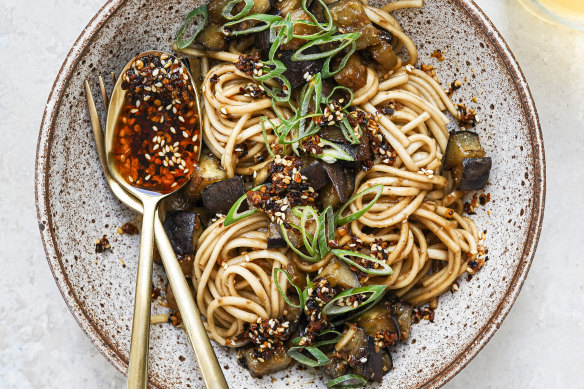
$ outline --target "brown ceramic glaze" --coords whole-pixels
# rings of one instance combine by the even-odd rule
[[[533,258],[542,223],[545,192],[545,170],[542,137],[533,100],[519,66],[500,35],[480,9],[471,0],[427,0],[424,9],[399,11],[394,14],[420,49],[420,62],[434,64],[444,85],[459,78],[464,85],[453,98],[477,109],[481,120],[476,129],[494,163],[488,188],[492,200],[474,216],[480,230],[487,230],[490,261],[471,281],[461,280],[459,292],[443,295],[434,323],[424,322],[415,326],[409,344],[400,346],[393,354],[395,369],[384,377],[383,388],[437,388],[449,380],[473,358],[493,335],[509,311],[521,288]],[[117,235],[116,228],[135,217],[112,196],[103,176],[94,145],[84,96],[83,81],[89,78],[97,92],[97,76],[120,70],[132,55],[151,49],[169,50],[173,36],[193,4],[175,0],[110,0],[96,15],[75,43],[61,69],[48,100],[39,136],[36,172],[36,194],[39,225],[49,265],[66,302],[80,325],[100,351],[122,372],[127,371],[134,284],[139,244],[139,236]],[[203,386],[184,332],[169,325],[159,325],[152,328],[150,358],[151,386],[161,388],[197,388]],[[312,387],[326,387],[322,378],[316,371],[293,369],[255,380],[236,363],[233,352],[215,347],[231,388]],[[94,242],[104,234],[109,237],[113,251],[95,255]],[[164,285],[163,270],[156,266],[154,280],[157,287]],[[441,49],[447,59],[442,63],[429,56],[434,49]],[[165,308],[155,302],[154,313],[164,312]],[[478,103],[470,102],[475,95]]]

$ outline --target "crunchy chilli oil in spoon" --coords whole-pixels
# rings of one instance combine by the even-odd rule
[[[121,175],[130,185],[144,190],[166,194],[181,186],[188,180],[198,159],[200,148],[200,130],[195,91],[186,68],[176,57],[163,53],[159,55],[150,54],[137,58],[122,76],[121,88],[126,91],[125,103],[116,125],[113,153],[116,165]]]
[[[152,277],[152,265],[155,212],[161,199],[182,187],[188,181],[196,166],[201,147],[200,112],[196,90],[192,78],[187,69],[175,56],[157,51],[150,51],[138,55],[126,65],[116,83],[110,102],[106,127],[106,138],[107,164],[112,177],[130,193],[142,202],[143,208],[142,232],[138,265],[128,375],[128,388],[144,389],[147,385],[148,373],[148,354]]]

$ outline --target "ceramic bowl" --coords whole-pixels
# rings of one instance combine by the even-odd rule
[[[490,193],[491,201],[479,209],[474,217],[480,230],[487,230],[489,260],[484,268],[468,282],[464,276],[456,293],[447,293],[442,297],[433,323],[425,321],[414,327],[410,340],[397,348],[393,354],[395,368],[385,376],[381,388],[437,388],[449,380],[473,358],[493,335],[509,311],[529,270],[541,228],[545,191],[544,153],[541,132],[533,100],[519,66],[501,36],[480,9],[471,0],[428,0],[422,9],[399,10],[395,16],[420,49],[419,63],[434,64],[444,86],[458,78],[464,84],[454,95],[455,103],[463,102],[477,110],[480,120],[476,128],[493,163],[489,186],[484,191]],[[60,71],[48,100],[39,136],[36,172],[36,195],[39,225],[48,261],[63,297],[79,324],[102,354],[123,373],[127,370],[131,329],[134,284],[140,236],[117,235],[116,228],[136,217],[112,196],[102,173],[94,145],[84,94],[83,81],[89,79],[97,92],[97,76],[119,71],[134,54],[151,49],[170,50],[173,37],[194,3],[175,0],[110,0],[95,16],[74,44]],[[150,348],[150,384],[157,388],[198,388],[203,386],[184,331],[167,324],[152,326]],[[294,368],[260,379],[251,378],[248,372],[236,363],[234,352],[216,345],[216,351],[231,388],[325,387],[325,381],[315,370]],[[114,250],[103,254],[95,254],[95,240],[106,234]],[[157,287],[164,287],[164,273],[156,264],[153,278]],[[440,63],[429,55],[437,48],[443,51],[446,60]],[[155,302],[153,313],[165,312],[165,308]]]

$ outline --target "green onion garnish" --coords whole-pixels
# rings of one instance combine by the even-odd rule
[[[365,386],[367,382],[365,378],[356,374],[347,374],[340,377],[331,380],[327,382],[327,387],[335,389],[346,388],[344,389],[353,388],[360,388]]]
[[[239,213],[239,209],[241,205],[247,198],[247,193],[243,194],[233,205],[230,209],[225,218],[224,222],[224,226],[230,225],[247,217],[259,212],[259,209],[255,208]],[[251,189],[252,191],[256,190],[261,187],[261,185]]]
[[[273,22],[282,20],[281,16],[262,14],[255,14],[253,15],[247,16],[241,19],[228,22],[223,25],[220,30],[223,34],[233,36],[243,35],[263,31],[269,28]],[[249,20],[261,22],[258,24],[253,26],[246,29],[240,30],[232,30],[231,28],[239,24]]]
[[[312,153],[313,157],[321,159],[325,162],[331,164],[336,162],[337,160],[354,161],[354,158],[349,155],[342,147],[330,141],[321,138],[320,140],[325,146],[321,154],[313,154]]]
[[[353,196],[337,211],[335,219],[336,219],[335,225],[344,225],[356,220],[366,213],[379,199],[382,194],[383,190],[383,184],[377,184],[358,193]],[[368,204],[358,211],[344,217],[343,218],[342,214],[347,207],[353,202],[359,198],[363,196],[372,192],[376,192],[375,196]]]
[[[206,4],[196,8],[188,14],[183,25],[180,28],[177,34],[176,41],[177,46],[179,50],[181,50],[189,46],[196,38],[206,25],[208,20],[208,5]],[[203,21],[197,28],[193,35],[186,39],[182,37],[190,23],[192,19],[199,15],[203,15]]]
[[[380,299],[385,292],[386,288],[384,285],[371,285],[369,286],[349,289],[336,296],[336,297],[324,306],[322,312],[330,316],[342,314],[361,308]],[[360,294],[369,294],[369,296],[366,300],[362,302],[356,307],[349,305],[340,306],[336,303],[341,299]]]
[[[378,259],[362,253],[346,250],[332,249],[333,254],[351,266],[355,267],[361,271],[376,276],[384,276],[391,275],[393,272],[392,268],[384,262]],[[368,260],[377,264],[381,267],[379,268],[367,268],[356,262],[349,257],[356,257]]]
[[[277,289],[279,293],[287,304],[295,308],[303,308],[304,304],[302,290],[293,282],[289,273],[285,269],[279,268],[275,268],[273,271],[273,279]],[[277,277],[278,273],[284,273],[289,283],[295,288],[297,293],[299,297],[299,304],[295,304],[288,298],[286,294],[282,289],[278,281]]]
[[[329,36],[324,36],[310,41],[298,49],[291,57],[292,61],[307,61],[331,57],[333,56],[358,39],[361,33],[349,33],[347,34],[341,34]],[[303,54],[304,51],[314,46],[319,46],[325,44],[336,43],[334,42],[339,42],[336,47],[328,51],[309,54]]]
[[[231,0],[225,7],[222,12],[223,17],[228,20],[236,20],[241,18],[247,15],[253,6],[255,2],[252,0]],[[241,12],[235,15],[232,15],[231,12],[235,6],[241,2],[241,1],[245,1],[245,5]]]
[[[312,367],[319,367],[328,364],[330,360],[321,350],[314,346],[310,346],[306,347],[292,347],[288,350],[288,354],[290,357],[303,364]],[[306,351],[312,355],[314,359],[309,357],[302,353],[302,351]]]

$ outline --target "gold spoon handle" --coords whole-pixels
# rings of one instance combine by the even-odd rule
[[[154,223],[155,238],[157,246],[180,312],[186,332],[195,354],[205,386],[209,389],[229,389],[205,329],[192,294],[162,224],[158,212],[156,212]],[[142,204],[133,196],[124,190],[118,182],[114,180],[108,169],[105,157],[105,149],[103,133],[89,84],[85,81],[86,94],[93,132],[100,160],[106,179],[114,195],[122,202],[137,213],[143,213]]]
[[[158,198],[145,198],[143,205],[143,219],[141,233],[140,249],[135,294],[135,299],[129,362],[127,389],[146,389],[148,380],[148,360],[151,305],[152,281],[153,250],[154,236],[154,222],[156,209],[158,202]]]
[[[155,220],[155,234],[157,246],[160,254],[178,306],[181,313],[181,317],[200,368],[205,387],[209,389],[229,389],[220,366],[218,362],[202,320],[194,301],[192,293],[187,283],[181,268],[160,220],[157,213]]]

